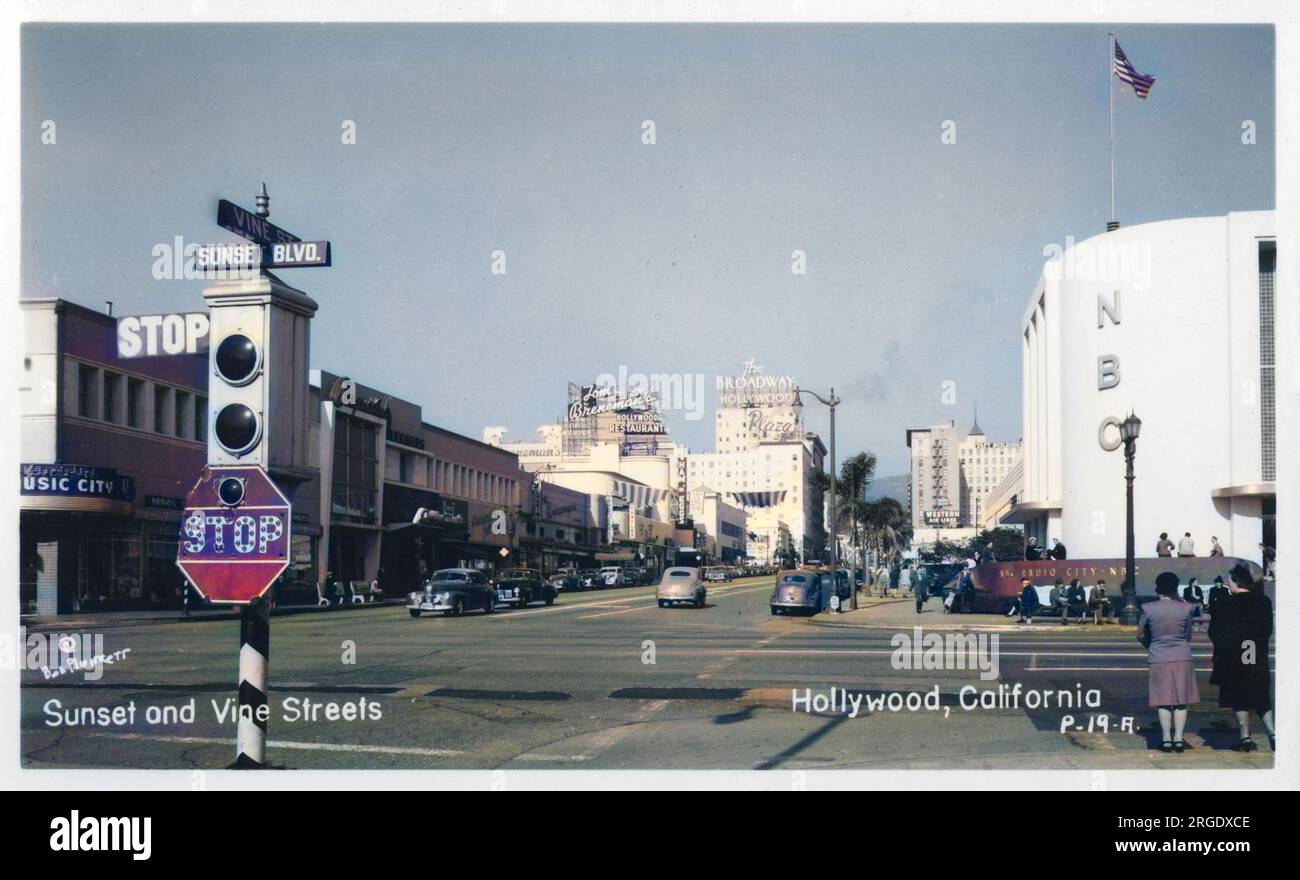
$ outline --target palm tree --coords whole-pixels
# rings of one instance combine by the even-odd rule
[[[884,497],[865,504],[864,517],[868,546],[875,550],[881,558],[891,561],[910,543],[912,532],[910,516],[899,501],[891,497]]]

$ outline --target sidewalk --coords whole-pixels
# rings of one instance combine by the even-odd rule
[[[241,614],[239,606],[218,606],[194,610],[187,616],[182,610],[158,610],[87,612],[53,616],[23,615],[19,624],[29,629],[80,629],[110,626],[125,626],[143,623],[162,622],[205,622],[238,620]],[[379,607],[405,605],[406,600],[393,598],[364,604],[278,606],[270,612],[273,617],[313,613],[328,613]]]
[[[827,612],[811,617],[811,623],[818,626],[897,630],[905,627],[922,626],[928,629],[944,629],[970,631],[1011,632],[1117,632],[1132,633],[1136,631],[1134,627],[1111,623],[1096,625],[1089,619],[1085,622],[1076,618],[1064,626],[1057,617],[1037,617],[1033,625],[1015,623],[1017,619],[1000,614],[944,614],[941,600],[933,598],[926,602],[921,613],[916,613],[914,599],[909,596],[864,597],[859,593],[857,610],[840,613]]]

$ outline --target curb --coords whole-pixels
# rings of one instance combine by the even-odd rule
[[[990,632],[1005,633],[1016,632],[1055,633],[1064,634],[1074,632],[1093,634],[1110,632],[1129,633],[1136,633],[1136,627],[1119,624],[1101,627],[1028,625],[1004,624],[947,624],[915,623],[924,629],[931,630],[947,630],[967,632]],[[904,623],[894,624],[872,623],[860,624],[818,620],[819,615],[809,619],[810,625],[832,628],[898,631],[909,628]]]
[[[50,617],[20,617],[20,624],[29,628],[39,628],[99,626],[120,626],[138,623],[158,623],[162,622],[191,623],[238,620],[242,616],[239,610],[199,611],[187,617],[182,615],[122,618],[104,617],[92,617],[82,618],[74,615]],[[405,605],[406,599],[388,599],[376,602],[324,606],[318,605],[284,606],[271,610],[271,616],[294,616],[302,614],[341,612],[360,609]]]

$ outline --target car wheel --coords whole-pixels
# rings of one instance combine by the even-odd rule
[[[661,608],[666,608],[668,603],[664,600],[659,600],[657,605]]]
[[[553,606],[556,596],[554,595],[549,595],[545,600],[545,606]]]
[[[420,617],[421,613],[420,609],[408,609],[409,614],[412,618],[416,618]]]
[[[450,616],[457,617],[461,616],[464,612],[464,603],[462,598],[458,597],[454,600],[452,609],[449,612]]]
[[[486,601],[484,609],[485,614],[492,614],[495,609],[495,601],[493,598],[489,597]]]

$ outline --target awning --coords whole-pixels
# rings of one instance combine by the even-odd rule
[[[1058,512],[1063,508],[1060,501],[1046,501],[1044,502],[1023,502],[1014,507],[1001,517],[1000,523],[1024,524],[1036,521],[1052,512]]]
[[[654,489],[643,484],[617,480],[613,480],[613,494],[627,501],[632,508],[642,508],[656,504],[670,495],[670,491]]]
[[[1211,490],[1211,498],[1262,497],[1276,494],[1276,483],[1271,481],[1256,483],[1235,485],[1222,487]]]
[[[636,557],[635,553],[629,549],[625,551],[605,552],[598,552],[594,554],[594,558],[600,562],[614,562],[633,561]]]
[[[771,507],[783,502],[787,494],[787,490],[773,490],[757,492],[731,492],[725,493],[743,507],[748,508],[762,508]]]

